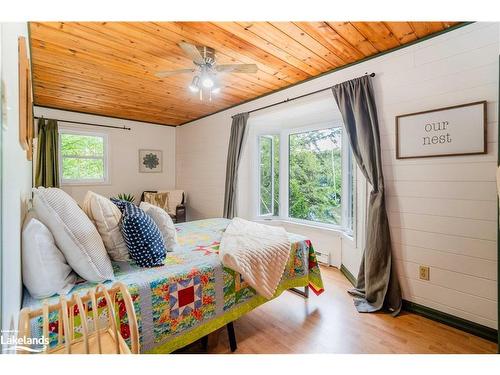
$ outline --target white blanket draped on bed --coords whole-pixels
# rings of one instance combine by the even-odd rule
[[[283,228],[264,225],[238,218],[234,218],[222,236],[219,251],[219,255],[223,265],[241,274],[244,280],[261,295],[268,299],[272,298],[281,279],[288,259],[289,259],[291,246],[287,232]]]

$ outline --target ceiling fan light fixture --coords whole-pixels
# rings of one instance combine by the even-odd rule
[[[214,80],[209,76],[207,76],[203,78],[202,83],[203,87],[208,88],[212,88],[214,85]]]
[[[211,100],[211,94],[217,95],[221,89],[218,73],[227,73],[250,74],[259,72],[257,64],[218,64],[216,60],[216,52],[213,48],[206,46],[197,46],[193,44],[181,41],[178,45],[182,50],[194,63],[194,68],[188,68],[156,72],[155,75],[160,78],[165,78],[180,74],[189,73],[196,73],[188,87],[190,91],[199,95],[201,101],[206,96]]]
[[[192,81],[190,85],[189,86],[190,91],[194,92],[195,93],[199,91],[200,89],[200,80],[199,76],[194,76]]]

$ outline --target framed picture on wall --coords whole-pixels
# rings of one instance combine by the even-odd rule
[[[32,90],[30,65],[27,53],[27,48],[26,39],[23,37],[18,37],[18,68],[19,90],[19,141],[23,149],[26,151],[27,159],[32,161],[32,149],[34,133],[33,128],[33,107]]]
[[[479,154],[487,153],[487,134],[486,101],[472,103],[401,115],[396,117],[396,159],[432,157]]]
[[[162,172],[163,163],[162,160],[162,150],[150,150],[141,149],[139,152],[139,173],[158,173]]]

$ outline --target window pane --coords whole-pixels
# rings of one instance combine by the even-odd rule
[[[274,213],[273,211],[274,216],[279,216],[279,185],[280,187],[279,180],[279,164],[280,146],[280,142],[279,144],[280,139],[279,135],[273,135],[273,143],[274,177],[274,194],[273,198],[274,202]]]
[[[289,135],[289,217],[331,224],[342,225],[341,195],[342,191],[342,163],[341,150],[342,128],[333,128],[294,134]]]
[[[259,148],[260,146],[260,214],[265,215],[272,214],[273,210],[272,195],[273,195],[272,162],[272,137],[260,137]]]
[[[60,150],[62,156],[77,156],[98,157],[102,157],[104,153],[104,142],[103,137],[97,136],[82,135],[76,134],[63,133],[61,136],[61,152]]]
[[[62,157],[62,180],[104,180],[104,163],[103,159],[88,159],[82,158]]]
[[[355,169],[352,151],[351,147],[349,146],[348,154],[347,167],[348,174],[347,189],[348,198],[347,205],[347,213],[346,222],[345,226],[347,233],[352,234],[354,228],[355,196],[356,192]]]
[[[260,215],[279,215],[279,136],[275,135],[266,136],[268,135],[259,137],[259,150],[260,172],[260,188],[259,209]]]

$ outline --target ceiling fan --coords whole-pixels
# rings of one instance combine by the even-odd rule
[[[217,78],[217,73],[241,73],[250,74],[255,73],[259,70],[256,64],[226,64],[218,65],[216,61],[214,49],[206,46],[197,46],[182,41],[179,46],[187,56],[191,58],[196,67],[190,68],[167,71],[161,71],[154,74],[158,77],[164,78],[179,74],[188,73],[196,73],[189,87],[191,91],[200,95],[200,100],[203,100],[203,92],[209,92],[209,100],[212,100],[212,94],[217,94],[221,89],[219,80]]]

